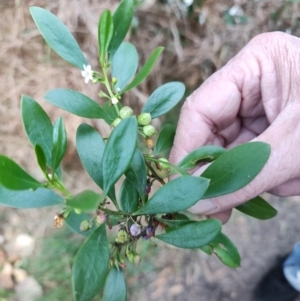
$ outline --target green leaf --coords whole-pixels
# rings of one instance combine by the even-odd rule
[[[80,234],[84,236],[88,236],[95,230],[95,226],[88,230],[82,232],[80,229],[80,225],[82,221],[86,220],[90,221],[91,217],[85,213],[82,213],[78,214],[73,211],[71,211],[67,218],[66,217],[65,222],[70,229],[74,232],[78,234]]]
[[[86,118],[103,118],[103,111],[101,107],[94,101],[88,97],[76,91],[71,90],[67,89],[55,89],[45,93],[44,97],[47,101],[55,105],[60,108],[61,108],[78,116]]]
[[[169,244],[182,248],[186,248],[190,249],[194,248],[198,248],[208,244],[210,242],[220,233],[222,226],[221,222],[219,220],[211,219],[202,221],[188,224],[163,234],[157,235],[155,237]]]
[[[252,142],[240,145],[228,151],[215,160],[201,175],[203,177],[211,180],[209,187],[203,197],[204,198],[211,198],[227,194],[235,191],[243,187],[253,180],[255,177],[261,170],[267,161],[271,151],[270,145],[263,142]]]
[[[190,153],[184,158],[183,157],[182,161],[177,165],[185,169],[191,169],[195,167],[196,167],[199,162],[211,162],[215,160],[223,154],[227,152],[227,150],[221,147],[212,145],[207,145],[196,149]]]
[[[88,65],[88,63],[76,41],[66,26],[54,15],[48,11],[42,8],[38,7],[30,7],[30,12],[35,23],[43,37],[50,47],[60,56],[65,60],[71,64],[83,70],[83,65]]]
[[[14,190],[10,190],[0,185],[0,204],[11,207],[16,208],[39,208],[57,205],[63,204],[64,202],[63,198],[58,195],[49,189],[43,188],[39,188],[35,190],[18,191]]]
[[[74,299],[77,301],[90,301],[101,289],[104,285],[108,271],[109,257],[109,248],[105,228],[105,223],[96,229],[87,239],[78,252],[73,265],[72,279]]]
[[[52,145],[53,127],[49,117],[39,104],[33,99],[27,95],[23,95],[21,101],[21,109],[23,122],[26,133],[31,143],[34,147],[37,143],[43,150],[47,160],[47,164],[50,168],[52,165],[52,161],[51,157]]]
[[[105,55],[107,51],[108,47],[113,35],[113,20],[111,14],[109,10],[105,10],[101,15],[98,28],[98,33],[99,53],[100,61],[102,66],[104,66],[104,63]]]
[[[108,49],[109,57],[111,59],[112,59],[115,53],[123,41],[130,27],[132,21],[133,15],[133,11],[134,5],[133,0],[123,0],[119,5],[113,15],[113,26],[114,30],[112,39]]]
[[[173,144],[174,139],[176,130],[176,128],[175,126],[170,124],[166,124],[161,130],[157,139],[154,151],[154,155],[157,155],[163,152],[164,151],[170,150]]]
[[[78,127],[76,135],[76,146],[78,154],[84,167],[89,175],[100,188],[103,189],[103,180],[102,159],[105,147],[105,143],[102,138],[100,134],[91,126],[83,123]],[[112,203],[117,204],[114,187],[112,187],[108,194],[109,198],[114,202]]]
[[[39,164],[39,166],[43,172],[45,175],[47,171],[47,166],[46,157],[44,152],[40,145],[36,144],[35,147],[35,152],[38,164]]]
[[[131,83],[127,86],[123,92],[129,91],[130,90],[137,86],[145,80],[148,76],[152,70],[158,58],[164,49],[163,47],[157,47],[152,53],[145,63]]]
[[[196,222],[198,221],[191,220],[185,215],[180,213],[176,213],[172,215],[172,219],[158,218],[157,216],[156,218],[158,221],[163,223],[172,228],[177,228],[187,224]]]
[[[213,253],[213,247],[210,245],[206,245],[199,248],[205,253],[209,255],[212,255]]]
[[[134,215],[152,214],[163,213],[169,213],[176,212],[187,209],[193,205],[200,200],[202,196],[205,192],[209,184],[209,180],[203,178],[186,175],[178,178],[169,182],[160,188],[149,200],[144,206],[134,213]]]
[[[118,113],[116,111],[115,107],[112,105],[111,105],[110,101],[108,101],[102,106],[103,114],[102,112],[103,116],[101,118],[105,120],[105,121],[108,125],[112,125],[112,124],[117,117],[118,117]],[[121,105],[119,102],[118,105],[117,105],[120,111]]]
[[[36,180],[27,173],[16,163],[12,160],[2,155],[0,155],[0,184],[9,189],[14,190],[20,190],[35,189],[40,187],[44,186]]]
[[[145,104],[142,110],[143,113],[150,113],[152,118],[155,118],[167,113],[168,112],[177,105],[184,95],[185,91],[185,87],[182,83],[178,82],[171,82],[161,86],[154,91],[149,98]]]
[[[214,251],[213,251],[222,263],[232,268],[236,268],[241,266],[240,265],[241,259],[238,250],[231,240],[224,234],[223,233],[219,233],[209,244],[212,248],[213,247]]]
[[[138,192],[128,179],[126,178],[123,182],[120,192],[120,204],[123,211],[129,213],[135,212],[138,208],[139,202],[139,196]]]
[[[107,277],[105,284],[104,292],[103,297],[103,301],[126,301],[127,297],[126,283],[125,283],[123,271],[114,267],[110,271]]]
[[[52,170],[55,171],[58,167],[65,153],[67,145],[67,136],[65,128],[64,123],[61,117],[59,118],[58,118],[54,125],[53,130],[53,137],[52,158]]]
[[[138,67],[138,54],[136,49],[133,44],[127,42],[123,42],[115,54],[112,61],[112,76],[117,79],[117,83],[113,86],[116,91],[121,91],[125,88],[128,83],[132,78],[136,72]]]
[[[118,180],[126,170],[131,162],[136,148],[138,128],[136,118],[132,116],[121,121],[111,134],[109,138],[106,146],[104,152],[102,160],[103,174],[103,189],[105,196],[111,188]]]
[[[91,211],[97,209],[98,205],[99,205],[100,195],[90,190],[86,190],[74,196],[66,201],[66,205],[76,209],[79,209],[83,211]]]
[[[240,205],[234,208],[245,214],[258,219],[263,220],[269,219],[275,217],[277,214],[277,210],[262,198],[258,196],[258,197],[252,199],[243,204]]]
[[[147,181],[147,178],[146,169],[144,157],[140,150],[136,148],[133,158],[128,168],[125,173],[126,178],[131,182],[131,184],[135,187],[139,194],[141,199],[144,201],[145,199],[145,193]]]

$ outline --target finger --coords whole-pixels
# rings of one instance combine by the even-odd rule
[[[274,188],[269,191],[268,192],[274,195],[284,197],[291,196],[295,196],[300,195],[300,178],[296,178],[288,181]]]
[[[245,49],[225,66],[213,75],[207,80],[187,99],[182,108],[179,120],[173,147],[170,156],[170,162],[176,164],[191,151],[200,146],[211,144],[224,146],[227,139],[235,140],[239,133],[241,126],[241,117],[252,118],[256,118],[264,115],[264,108],[261,102],[260,87],[260,68],[257,57],[245,47]]]
[[[263,141],[267,143],[271,146],[271,154],[269,159],[259,174],[247,185],[243,188],[233,193],[219,197],[202,200],[192,207],[192,213],[211,215],[237,206],[246,201],[251,199],[264,192],[269,191],[278,186],[289,181],[290,188],[294,188],[290,192],[286,191],[286,195],[291,195],[291,192],[297,192],[296,187],[298,181],[290,181],[296,178],[300,178],[299,169],[300,171],[300,150],[298,146],[298,141],[300,141],[300,127],[298,114],[300,107],[298,103],[292,103],[284,110],[280,114],[267,130],[255,139],[257,141]]]
[[[228,210],[226,211],[220,212],[215,214],[209,215],[208,218],[212,218],[219,219],[222,223],[223,224],[227,223],[230,218],[232,211],[233,210]]]

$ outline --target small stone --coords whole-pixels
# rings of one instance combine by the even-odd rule
[[[15,287],[16,297],[17,301],[35,301],[40,300],[40,299],[43,295],[43,293],[42,286],[38,283],[36,279],[32,277],[27,277],[22,282],[17,284]]]

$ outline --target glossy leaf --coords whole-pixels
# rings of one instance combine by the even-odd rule
[[[132,78],[136,72],[138,67],[138,54],[136,49],[133,44],[127,42],[123,42],[115,54],[112,61],[112,76],[118,80],[113,88],[117,91],[121,91],[125,88],[128,83]]]
[[[88,214],[84,213],[82,213],[78,214],[73,211],[71,211],[67,218],[66,217],[65,222],[70,229],[74,232],[78,234],[80,234],[84,236],[88,236],[95,230],[95,226],[94,226],[90,229],[86,231],[82,231],[80,230],[80,226],[81,222],[85,220],[89,221],[91,218]]]
[[[73,293],[75,301],[91,301],[101,289],[104,285],[108,271],[109,257],[109,248],[105,228],[105,223],[96,229],[87,239],[81,247],[77,254],[73,265],[72,276]]]
[[[66,201],[66,205],[76,209],[79,209],[83,211],[91,211],[97,209],[98,205],[99,205],[100,195],[90,190],[86,190],[74,196]]]
[[[105,283],[105,285],[103,297],[103,301],[126,301],[127,299],[127,292],[126,285],[123,272],[122,269],[118,269],[114,267],[110,270]]]
[[[143,66],[129,85],[125,88],[124,92],[128,91],[139,85],[141,83],[146,79],[152,70],[157,60],[164,49],[163,47],[157,47],[152,53]]]
[[[230,267],[235,268],[240,267],[241,258],[237,248],[236,247],[233,243],[225,234],[221,233],[220,233],[213,239],[214,240],[208,244],[213,247],[214,251],[213,251],[223,264],[224,264]]]
[[[134,215],[149,214],[165,213],[169,213],[181,211],[187,209],[193,205],[200,200],[202,196],[205,192],[209,184],[209,180],[203,178],[186,175],[178,178],[169,182],[159,189],[149,200],[144,206],[134,213]]]
[[[54,170],[55,171],[58,167],[65,153],[67,145],[67,136],[64,124],[62,118],[60,118],[62,117],[58,118],[54,125],[53,130],[53,137],[52,158],[52,170]]]
[[[111,14],[109,10],[105,10],[101,15],[98,28],[98,35],[99,51],[100,61],[103,67],[104,63],[104,60],[108,47],[113,35],[113,20]]]
[[[136,148],[133,158],[128,168],[125,173],[126,178],[130,181],[133,186],[135,187],[139,194],[141,199],[144,201],[145,197],[145,193],[147,181],[146,170],[145,162],[144,157],[140,150]]]
[[[196,149],[190,153],[184,158],[183,157],[182,161],[177,165],[185,169],[191,169],[195,167],[196,167],[199,162],[211,162],[215,160],[223,154],[227,152],[227,150],[221,147],[212,145],[207,145]]]
[[[76,146],[78,154],[83,165],[89,175],[100,188],[103,189],[103,180],[102,159],[105,147],[105,143],[102,138],[100,134],[91,126],[83,123],[78,127],[76,135]],[[112,187],[108,194],[109,198],[115,203],[117,202],[116,200],[114,187]]]
[[[50,12],[42,8],[38,7],[30,7],[30,12],[35,23],[43,37],[50,47],[60,56],[65,60],[71,64],[83,70],[83,65],[88,65],[88,63],[76,41],[66,26],[54,15]]]
[[[269,219],[275,217],[277,214],[277,210],[262,198],[258,196],[258,197],[255,198],[248,201],[243,204],[240,205],[235,208],[236,209],[245,214],[258,219],[263,220]]]
[[[32,177],[26,172],[16,163],[12,160],[7,157],[0,155],[0,184],[9,189],[14,190],[20,190],[35,189],[44,186]]]
[[[267,161],[269,157],[271,150],[269,145],[263,142],[252,142],[240,145],[226,152],[217,159],[203,172],[201,176],[211,180],[210,185],[203,197],[204,198],[210,198],[231,193],[243,187],[253,180],[255,177],[261,170]]]
[[[173,144],[174,139],[176,130],[176,128],[175,126],[170,124],[166,124],[162,129],[160,132],[156,142],[154,151],[154,155],[157,155],[163,152],[163,151],[167,151],[170,150]]]
[[[36,144],[35,147],[35,152],[38,164],[39,164],[39,166],[43,172],[45,174],[47,171],[47,166],[46,157],[43,150],[40,145]]]
[[[43,97],[49,102],[56,106],[74,114],[81,117],[90,118],[103,118],[103,111],[101,107],[94,101],[88,97],[76,91],[71,90],[67,89],[55,89],[48,92]]]
[[[120,192],[120,204],[123,211],[129,213],[135,212],[138,208],[139,202],[139,195],[137,190],[136,189],[127,178],[123,181],[123,183]]]
[[[196,222],[198,221],[190,220],[186,215],[179,213],[177,213],[172,215],[172,218],[168,219],[164,218],[155,218],[160,222],[161,222],[166,225],[172,228],[177,228],[187,224]]]
[[[184,95],[185,91],[185,87],[182,83],[178,82],[170,82],[159,87],[152,93],[141,111],[145,113],[150,113],[152,118],[155,118],[167,113],[168,112],[177,105]]]
[[[188,224],[163,234],[157,235],[155,237],[169,244],[182,248],[186,248],[190,249],[194,248],[198,248],[208,244],[210,242],[220,233],[222,226],[221,222],[219,220],[211,219],[202,221]]]
[[[127,169],[133,157],[134,153],[136,149],[138,128],[136,118],[132,116],[121,121],[111,134],[109,138],[106,146],[104,152],[102,160],[103,176],[103,189],[106,196],[111,188],[118,180]]]
[[[0,185],[0,204],[3,205],[15,208],[39,208],[57,205],[63,204],[64,202],[63,198],[49,189],[43,188],[39,188],[35,190],[25,190],[27,191],[21,190],[10,190]]]
[[[111,125],[118,116],[118,115],[114,106],[109,103],[111,102],[108,101],[102,106],[103,114],[101,118],[105,120],[105,122],[109,125]],[[118,105],[119,109],[121,108],[120,102]]]
[[[112,39],[108,49],[109,57],[111,59],[112,59],[115,53],[123,41],[130,27],[132,21],[133,15],[134,4],[133,0],[122,0],[113,15],[113,26],[114,30]]]
[[[23,122],[25,130],[29,140],[33,146],[38,144],[43,150],[46,157],[47,164],[50,168],[52,165],[51,153],[52,149],[52,143],[53,127],[49,117],[39,104],[32,98],[26,95],[23,95],[21,101],[21,109]]]

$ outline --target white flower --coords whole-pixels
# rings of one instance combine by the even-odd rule
[[[239,6],[235,4],[236,5],[234,5],[228,10],[228,14],[234,17],[235,16],[243,16],[243,9]]]
[[[183,0],[183,3],[188,7],[192,5],[194,1],[195,0]]]
[[[140,226],[136,224],[132,224],[130,228],[130,234],[133,236],[138,236],[141,232],[141,228]]]
[[[116,98],[118,97],[113,96],[111,100],[112,100],[112,104],[114,104],[114,105],[118,103],[120,101]]]
[[[82,73],[81,74],[85,79],[85,83],[87,83],[90,81],[88,80],[93,80],[93,70],[92,70],[90,65],[83,65],[84,70],[80,72]]]

